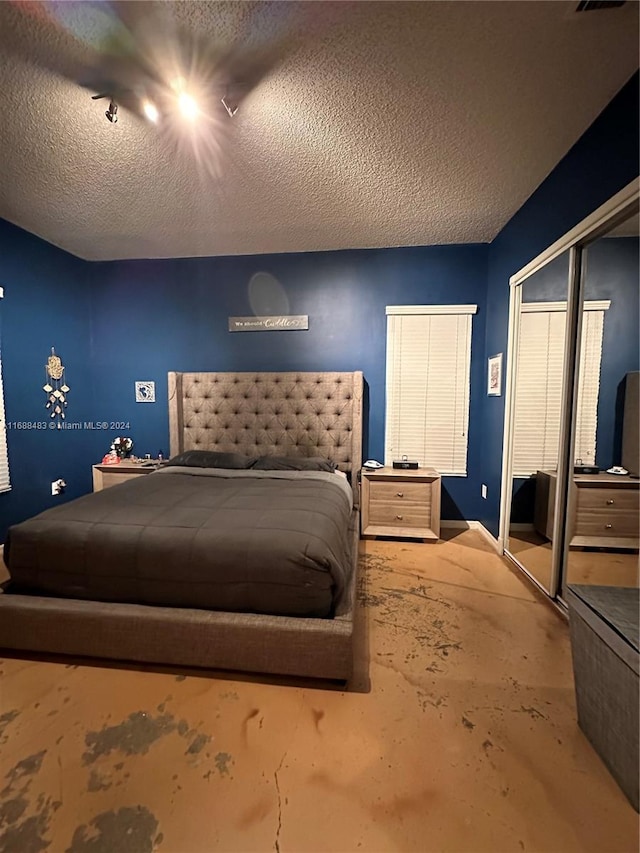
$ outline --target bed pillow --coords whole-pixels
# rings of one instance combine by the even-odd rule
[[[246,469],[252,466],[255,457],[246,456],[236,453],[199,450],[188,450],[170,459],[166,464],[170,466],[178,466],[212,468],[237,469]]]
[[[274,456],[263,456],[255,459],[251,467],[257,470],[286,470],[309,471],[324,471],[333,473],[337,464],[330,460],[319,457],[296,457]]]

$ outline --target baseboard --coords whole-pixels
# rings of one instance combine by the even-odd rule
[[[509,523],[510,530],[517,532],[534,532],[535,528],[533,524],[529,523]]]
[[[474,520],[442,520],[440,525],[442,529],[474,529],[481,533],[489,542],[497,553],[503,554],[503,547],[499,540],[494,537],[490,532],[480,521]]]

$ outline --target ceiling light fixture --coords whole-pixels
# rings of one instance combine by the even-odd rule
[[[221,102],[230,117],[234,117],[238,109],[238,105],[237,102],[232,101],[229,95],[225,95],[221,100]]]
[[[105,113],[106,118],[112,123],[117,123],[118,119],[117,117],[118,107],[110,94],[106,93],[100,93],[92,96],[92,100],[97,100],[105,98],[109,98],[109,105]]]
[[[106,118],[112,123],[117,123],[118,119],[117,115],[118,107],[116,103],[112,100],[110,100],[109,106],[105,113]]]
[[[247,87],[242,81],[234,80],[228,80],[225,86],[224,95],[220,100],[230,118],[236,115],[243,97],[247,94]]]

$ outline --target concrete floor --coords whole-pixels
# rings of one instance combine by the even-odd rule
[[[360,592],[361,642],[356,678],[349,692],[330,684],[293,684],[191,671],[176,673],[7,658],[0,659],[0,850],[4,853],[143,853],[204,853],[210,851],[429,851],[466,853],[528,851],[612,853],[637,850],[638,818],[576,725],[568,629],[562,617],[496,555],[477,531],[447,531],[449,539],[436,544],[378,541],[361,542],[364,577]]]

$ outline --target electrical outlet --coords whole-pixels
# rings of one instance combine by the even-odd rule
[[[483,499],[487,499],[487,485],[482,483],[481,488],[481,496]]]
[[[65,486],[66,488],[66,483],[61,477],[57,480],[51,482],[51,495],[56,496],[63,493]]]

